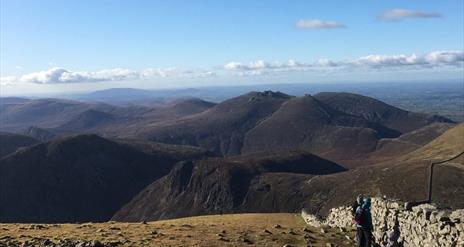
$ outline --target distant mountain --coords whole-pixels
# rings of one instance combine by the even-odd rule
[[[202,112],[216,105],[215,103],[210,102],[206,101],[196,98],[186,98],[184,99],[180,99],[176,100],[167,106],[165,111],[168,113],[186,116],[187,115],[189,115]]]
[[[198,113],[206,110],[215,105],[213,103],[193,98],[184,98],[153,107],[135,106],[117,106],[104,103],[94,103],[57,99],[48,99],[30,100],[8,104],[0,104],[0,115],[1,121],[0,130],[22,133],[40,139],[44,138],[48,140],[53,135],[65,133],[95,133],[113,137],[120,136],[131,136],[133,132],[144,126],[159,122],[177,119],[189,115]]]
[[[39,141],[31,137],[18,134],[8,133],[4,132],[0,132],[0,158],[7,155],[15,152],[18,148],[30,146],[39,143]]]
[[[270,116],[262,121],[246,134],[245,140],[241,151],[244,153],[268,150],[289,149],[302,149],[327,157],[341,159],[348,159],[362,155],[374,150],[377,142],[380,138],[395,137],[399,135],[398,131],[392,130],[374,122],[370,122],[364,118],[342,112],[332,108],[313,97],[307,96],[291,98]]]
[[[133,200],[116,213],[112,220],[129,221],[154,220],[160,219],[181,217],[193,215],[240,212],[286,212],[297,211],[302,207],[301,198],[293,198],[294,191],[299,189],[293,181],[295,177],[310,177],[316,175],[329,174],[344,171],[343,167],[308,153],[298,152],[278,152],[276,153],[262,153],[224,158],[215,158],[190,162],[183,162],[177,165],[168,175],[154,182],[137,195]]]
[[[315,95],[314,97],[335,109],[353,115],[362,117],[369,121],[381,124],[387,127],[398,131],[404,133],[414,130],[435,122],[440,122],[453,123],[453,121],[444,117],[434,115],[430,115],[422,113],[416,113],[403,110],[384,103],[378,100],[368,97],[356,94],[346,93],[335,93],[325,92]]]
[[[96,110],[90,109],[79,114],[69,121],[61,125],[54,130],[60,132],[71,132],[78,133],[87,132],[93,130],[97,133],[96,129],[103,126],[108,125],[112,122],[116,120],[116,116],[109,113]]]
[[[266,91],[267,92],[252,92],[223,102],[201,113],[190,116],[173,121],[164,122],[141,129],[138,135],[143,138],[148,138],[151,140],[165,143],[180,144],[199,146],[218,153],[225,154],[239,154],[241,149],[246,132],[254,127],[265,118],[269,116],[281,106],[281,105],[291,97],[282,93]]]
[[[141,125],[137,135],[141,138],[147,138],[158,142],[199,146],[223,155],[232,155],[262,151],[302,149],[335,161],[342,164],[346,162],[353,164],[353,160],[365,158],[367,154],[376,150],[380,139],[395,138],[403,134],[436,122],[452,123],[452,121],[443,117],[418,114],[402,110],[371,98],[359,95],[340,93],[322,93],[313,97],[309,95],[298,97],[294,97],[278,92],[265,91],[249,93],[220,103],[206,111],[173,121],[161,122],[145,126]]]
[[[154,122],[159,122],[175,120],[183,117],[203,112],[216,105],[215,103],[210,102],[206,101],[196,98],[182,98],[178,99],[164,103],[164,104],[152,109],[151,111],[146,113],[143,117],[149,121],[143,121],[138,124],[142,128],[144,127],[144,123],[151,124]]]
[[[17,97],[0,97],[0,105],[12,104],[16,104],[25,103],[31,100],[29,99]]]
[[[41,128],[54,128],[69,121],[81,113],[91,109],[97,109],[103,111],[113,111],[115,107],[105,104],[89,104],[75,101],[56,99],[39,99],[37,100],[31,100],[23,103],[7,104],[2,104],[0,113],[2,121],[0,128],[4,130],[9,130],[16,131],[29,128],[31,126],[35,126]]]
[[[22,149],[15,153],[0,159],[0,222],[49,222],[106,221],[123,205],[130,201],[132,197],[149,184],[158,178],[167,174],[175,163],[182,160],[189,160],[209,156],[208,152],[196,148],[147,143],[137,141],[133,142],[129,140],[119,141],[108,140],[95,135],[80,135],[55,139],[49,142]]]
[[[222,155],[233,155],[263,151],[302,149],[350,167],[357,163],[362,164],[368,154],[376,151],[384,145],[386,138],[393,139],[433,123],[453,123],[448,118],[405,111],[369,97],[345,93],[320,93],[314,96],[293,97],[280,92],[265,91],[263,92],[251,92],[222,102],[217,104],[194,98],[183,98],[167,101],[160,105],[148,107],[131,105],[119,106],[101,103],[53,99],[28,100],[23,103],[3,104],[0,110],[2,122],[0,130],[23,133],[33,126],[46,130],[56,135],[74,133],[94,133],[111,138],[118,137],[150,140],[163,143],[198,146]],[[124,93],[124,89],[106,91],[115,96]],[[397,139],[395,143],[404,144],[403,140]],[[128,90],[139,95],[138,90]],[[407,144],[410,151],[415,146]],[[385,151],[397,149],[390,146]]]

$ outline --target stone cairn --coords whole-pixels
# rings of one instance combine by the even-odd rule
[[[406,203],[404,204],[397,201],[380,198],[372,198],[371,212],[374,228],[373,234],[377,242],[385,238],[389,232],[393,230],[396,225],[399,230],[399,237],[398,242],[404,246],[421,246],[425,247],[440,246],[453,246],[464,247],[464,209],[459,209],[454,211],[439,209],[434,204],[423,204],[412,207]],[[351,207],[340,207],[331,209],[326,219],[323,220],[302,210],[302,216],[306,223],[312,226],[317,227],[352,228],[354,227],[352,222]]]

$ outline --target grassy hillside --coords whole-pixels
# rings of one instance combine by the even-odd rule
[[[320,229],[307,226],[299,215],[295,214],[233,214],[231,215],[219,215],[194,217],[171,220],[142,223],[119,223],[115,222],[74,224],[44,225],[16,224],[0,224],[0,246],[6,245],[21,244],[27,241],[35,246],[46,246],[45,243],[69,243],[73,244],[86,243],[93,244],[85,246],[283,246],[287,244],[291,246],[324,246],[328,243],[339,246],[353,246],[354,242],[347,239],[346,235],[353,239],[353,232],[343,232],[329,228],[323,234]]]

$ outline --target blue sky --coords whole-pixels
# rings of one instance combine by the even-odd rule
[[[2,79],[0,94],[91,90],[113,87],[160,88],[191,86],[246,84],[261,83],[290,83],[311,82],[431,80],[462,80],[464,76],[464,0],[438,1],[211,1],[149,1],[71,0],[67,1],[33,0],[0,0],[0,72]]]

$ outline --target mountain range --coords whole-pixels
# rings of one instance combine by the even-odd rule
[[[329,208],[347,204],[359,193],[380,196],[384,195],[405,200],[423,200],[426,196],[426,183],[430,160],[443,160],[464,151],[464,125],[438,115],[410,112],[369,97],[348,93],[321,92],[315,95],[292,96],[281,92],[251,92],[217,103],[209,102],[201,99],[180,97],[151,104],[112,104],[105,102],[47,99],[2,98],[0,102],[0,210],[0,222],[71,222],[116,220],[121,221],[137,221],[163,219],[205,214],[254,212],[297,212],[303,208],[312,213],[325,214]],[[434,200],[445,207],[464,207],[464,201],[455,198],[458,193],[464,192],[462,157],[436,168]]]

